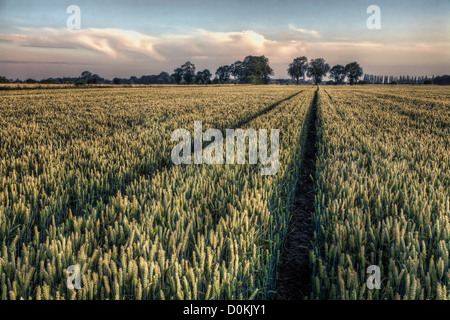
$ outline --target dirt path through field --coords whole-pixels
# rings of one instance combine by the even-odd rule
[[[313,235],[311,224],[311,218],[314,208],[314,185],[316,154],[317,148],[316,143],[317,137],[316,130],[317,108],[317,97],[318,93],[317,90],[311,108],[311,114],[308,125],[304,158],[297,187],[292,214],[292,219],[289,227],[288,234],[279,269],[277,273],[277,285],[276,290],[279,294],[277,298],[284,300],[303,299],[309,296],[311,289],[311,276],[309,260],[309,252]]]

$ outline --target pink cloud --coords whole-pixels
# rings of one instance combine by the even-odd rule
[[[331,64],[343,64],[357,60],[367,72],[374,73],[392,72],[393,64],[411,67],[431,62],[440,68],[449,66],[450,56],[450,43],[434,43],[420,44],[400,43],[390,44],[386,43],[339,41],[319,41],[314,30],[300,30],[296,32],[302,32],[310,36],[312,40],[298,40],[286,38],[279,40],[269,39],[263,35],[251,30],[231,32],[215,32],[202,29],[189,30],[184,34],[167,34],[159,36],[146,35],[135,31],[109,28],[103,29],[95,28],[76,30],[41,28],[43,29],[20,29],[21,33],[7,34],[0,34],[0,48],[2,52],[1,68],[16,77],[12,66],[8,71],[8,65],[13,65],[16,70],[22,61],[35,62],[22,68],[32,72],[35,65],[46,63],[68,63],[64,72],[78,72],[83,64],[90,65],[89,69],[106,77],[138,75],[154,73],[164,70],[170,72],[188,59],[197,64],[199,69],[208,68],[214,73],[217,67],[242,59],[248,55],[264,55],[269,58],[276,77],[286,77],[287,65],[296,57],[306,55],[309,59],[323,57]],[[59,76],[59,74],[43,74],[42,77]],[[41,73],[44,68],[37,68]],[[52,72],[59,72],[55,67]]]

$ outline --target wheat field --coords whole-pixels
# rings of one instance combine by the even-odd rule
[[[313,233],[310,252],[311,280],[309,299],[448,299],[450,231],[450,90],[444,87],[424,86],[274,86],[266,86],[65,88],[0,91],[0,299],[117,299],[234,299],[270,299],[276,296],[277,273],[287,235],[304,157],[307,133],[313,124],[318,132],[316,168],[314,179],[314,210],[311,214]],[[194,131],[194,121],[202,121],[204,129],[280,129],[279,170],[275,176],[260,175],[261,164],[174,165],[171,160],[171,133],[178,128]],[[368,265],[379,265],[382,276],[381,290],[369,290],[366,285]],[[81,266],[82,288],[72,290],[66,285],[70,265]],[[317,121],[311,125],[312,110],[317,108]]]

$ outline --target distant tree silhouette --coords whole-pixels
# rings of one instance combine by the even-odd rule
[[[332,67],[329,72],[331,77],[334,81],[334,84],[340,84],[344,83],[345,78],[347,74],[344,66],[339,64]]]
[[[198,71],[196,77],[195,82],[199,84],[207,84],[211,83],[211,79],[212,75],[210,71],[207,69],[202,70],[204,71]]]
[[[90,78],[92,75],[93,74],[89,71],[84,71],[81,73],[81,77],[84,78]]]
[[[180,68],[176,68],[173,73],[172,76],[177,84],[180,84],[182,82],[183,78],[183,70]]]
[[[131,84],[138,84],[139,80],[136,76],[131,76],[130,79],[129,78]]]
[[[245,68],[242,61],[235,61],[230,67],[230,71],[236,82],[243,83],[245,80]]]
[[[444,76],[439,76],[435,78],[434,77],[433,84],[442,85],[450,85],[450,75],[442,75]]]
[[[196,80],[196,76],[195,72],[196,68],[194,64],[189,61],[187,61],[180,67],[175,69],[173,74],[172,75],[173,78],[177,84],[179,84],[184,80],[189,86],[189,84],[193,84]]]
[[[156,77],[156,82],[159,84],[170,84],[172,81],[170,76],[169,73],[163,71],[158,75]]]
[[[228,65],[223,65],[225,66],[220,66],[216,71],[215,75],[217,76],[218,80],[218,82],[224,84],[224,83],[228,83],[230,80],[231,72],[232,70],[230,66]]]
[[[303,56],[295,58],[291,64],[289,64],[288,73],[291,78],[296,80],[296,84],[298,85],[299,84],[299,80],[300,78],[304,78],[305,73],[307,70],[308,64],[307,57]]]
[[[194,64],[189,61],[188,61],[181,66],[183,79],[185,80],[188,85],[194,83],[195,79],[195,72],[196,68]]]
[[[315,84],[319,84],[322,82],[322,78],[327,74],[330,68],[329,66],[323,58],[318,58],[316,59],[312,59],[310,63],[308,65],[307,72],[307,76],[313,78]]]
[[[356,62],[353,62],[346,65],[345,68],[350,85],[352,85],[356,83],[359,78],[363,75],[363,70],[360,65]]]

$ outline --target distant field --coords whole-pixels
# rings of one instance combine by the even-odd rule
[[[306,296],[312,299],[426,299],[449,298],[450,200],[450,88],[429,86],[224,86],[211,87],[168,86],[164,87],[6,90],[0,92],[0,299],[276,299],[277,273],[287,235],[303,166],[307,133],[312,129],[309,121],[317,108],[317,151],[314,210],[311,223],[314,233],[310,240],[311,290]],[[280,168],[275,176],[262,176],[257,165],[173,165],[170,153],[175,144],[170,138],[174,129],[185,128],[193,133],[194,121],[202,121],[203,129],[216,128],[223,132],[228,128],[280,129]],[[371,291],[365,286],[369,264],[381,267],[381,289]],[[82,289],[67,289],[67,269],[70,265],[81,265]]]
[[[0,90],[11,90],[34,89],[62,89],[75,88],[79,89],[90,88],[108,88],[112,89],[125,88],[135,88],[168,87],[180,87],[175,84],[83,84],[85,83],[79,85],[71,83],[65,84],[26,83],[0,83]],[[206,85],[202,84],[194,84],[189,87],[230,87],[237,86],[234,84],[210,84]],[[252,85],[246,84],[241,84],[238,86],[250,86]]]

